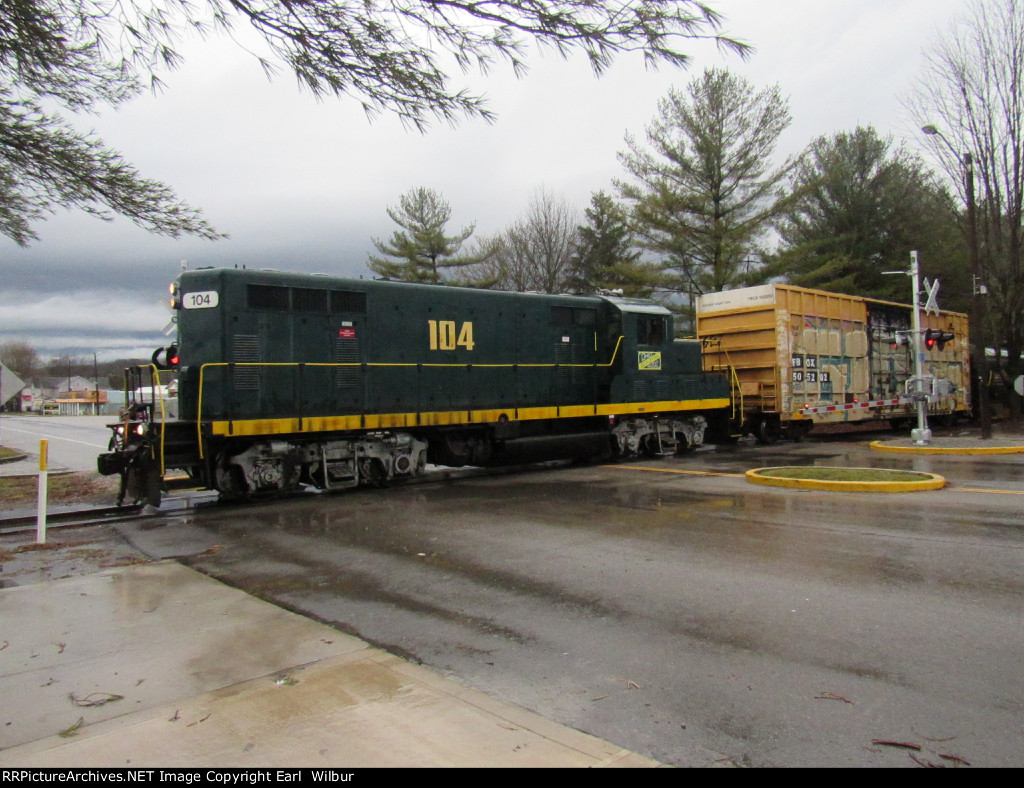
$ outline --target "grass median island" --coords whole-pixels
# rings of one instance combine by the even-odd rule
[[[945,479],[935,474],[920,472],[873,468],[815,467],[782,466],[753,469],[744,474],[750,483],[771,486],[855,492],[906,492],[941,489],[945,484]]]
[[[915,482],[931,478],[931,474],[906,471],[870,468],[812,467],[779,467],[759,469],[757,474],[774,478],[801,479],[847,482]]]
[[[15,450],[0,446],[0,460],[21,456],[22,452],[19,452]]]

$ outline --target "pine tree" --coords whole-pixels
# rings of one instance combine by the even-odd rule
[[[440,269],[466,266],[481,262],[481,256],[458,255],[463,244],[474,233],[475,225],[468,225],[454,235],[446,235],[446,227],[451,218],[451,206],[435,191],[421,186],[401,196],[397,207],[389,207],[386,212],[401,229],[395,231],[388,242],[373,239],[374,246],[384,257],[370,256],[368,263],[371,270],[385,278],[411,282],[440,282],[442,277]]]
[[[851,132],[841,132],[814,140],[800,159],[789,184],[794,200],[776,225],[783,242],[767,267],[771,274],[785,277],[793,284],[830,291],[903,302],[909,299],[905,280],[883,274],[887,271],[906,269],[912,250],[920,253],[923,269],[930,277],[942,276],[946,308],[964,308],[963,294],[967,287],[966,246],[958,235],[957,214],[950,197],[919,157],[883,139],[873,127],[860,127]],[[948,299],[959,294],[960,300]]]
[[[648,297],[653,291],[657,273],[652,266],[640,263],[641,253],[637,250],[625,211],[604,190],[592,194],[591,206],[584,211],[589,224],[579,226],[568,282],[569,289],[578,293],[594,293],[602,291],[621,290],[624,295],[632,297]]]
[[[632,219],[641,247],[661,257],[664,270],[675,278],[675,290],[693,296],[751,283],[762,238],[770,229],[770,223],[786,203],[777,192],[791,165],[790,161],[775,169],[771,160],[777,140],[790,123],[788,104],[776,86],[758,91],[746,80],[721,69],[708,69],[683,91],[672,90],[659,106],[659,116],[647,129],[648,148],[627,136],[628,151],[619,157],[633,181],[618,182],[621,195],[632,203]]]

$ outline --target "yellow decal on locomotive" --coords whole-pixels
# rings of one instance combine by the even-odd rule
[[[473,331],[473,323],[469,321],[464,321],[458,331],[456,321],[444,321],[428,320],[429,332],[429,350],[454,350],[458,347],[463,347],[471,352],[475,346]]]
[[[638,354],[638,369],[643,370],[658,370],[662,369],[662,352],[640,351]]]

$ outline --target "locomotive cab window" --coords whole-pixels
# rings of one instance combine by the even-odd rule
[[[664,344],[666,335],[666,322],[663,317],[651,316],[638,316],[636,320],[637,322],[637,345],[660,346]]]

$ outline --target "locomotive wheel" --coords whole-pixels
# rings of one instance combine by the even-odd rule
[[[654,458],[663,455],[659,448],[658,436],[655,434],[647,434],[641,439],[640,450],[640,454],[645,457]]]
[[[215,472],[216,488],[222,499],[229,501],[243,501],[249,498],[249,488],[241,468],[236,465],[226,463],[227,457],[223,456],[218,459]]]
[[[675,455],[683,455],[691,453],[696,450],[696,444],[691,442],[687,436],[682,432],[677,432],[676,435],[677,443],[675,449]],[[701,435],[696,435],[698,441],[701,440]]]
[[[361,481],[366,484],[377,487],[382,487],[386,486],[389,480],[384,466],[380,459],[376,458],[365,458],[359,460],[359,465]]]

